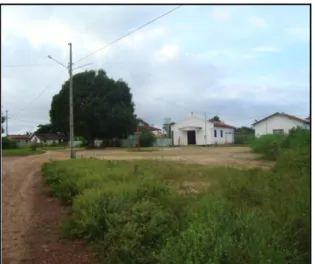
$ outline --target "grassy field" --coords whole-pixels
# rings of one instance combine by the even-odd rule
[[[2,155],[5,156],[22,156],[37,155],[45,153],[45,151],[40,149],[38,149],[35,151],[34,151],[29,148],[20,148],[16,149],[3,149],[2,151]]]
[[[26,147],[14,149],[2,149],[2,155],[5,156],[22,156],[37,155],[45,153],[47,151],[52,150],[60,150],[68,148],[67,146],[51,146],[37,147],[37,149],[38,150],[34,151],[29,146]]]
[[[101,263],[129,263],[139,264],[152,263],[175,264],[198,264],[211,263],[215,264],[278,263],[303,264],[310,263],[310,138],[308,132],[297,131],[282,139],[274,139],[270,147],[261,147],[270,142],[262,137],[253,146],[253,151],[265,154],[268,159],[276,159],[276,165],[269,171],[257,169],[239,169],[222,167],[210,168],[206,166],[182,164],[172,162],[143,160],[137,161],[109,161],[92,159],[69,160],[46,163],[43,168],[44,178],[50,187],[51,195],[58,197],[63,204],[72,206],[71,215],[61,225],[61,235],[65,238],[78,238],[89,242],[97,252]]]

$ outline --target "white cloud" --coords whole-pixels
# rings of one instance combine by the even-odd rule
[[[257,52],[266,52],[271,53],[280,52],[280,49],[276,47],[268,46],[258,46],[260,47],[256,47],[252,49],[252,51]]]
[[[217,22],[226,22],[230,20],[231,19],[231,15],[230,12],[221,8],[214,8],[210,14],[210,15],[212,19],[213,20]]]
[[[157,52],[156,56],[157,60],[165,62],[168,61],[173,60],[177,58],[179,54],[179,50],[178,46],[174,45],[165,45]]]
[[[268,28],[266,27],[268,26],[265,20],[264,19],[264,18],[256,16],[252,16],[248,18],[248,21],[253,25],[262,29]]]

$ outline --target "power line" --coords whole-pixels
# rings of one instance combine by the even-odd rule
[[[143,28],[156,21],[173,12],[183,6],[181,5],[178,6],[161,15],[146,23],[139,27],[124,35],[120,37],[106,45],[91,53],[75,62],[76,63],[77,63],[89,57],[106,48],[110,46],[128,36]]]
[[[27,104],[18,111],[17,114],[16,114],[11,118],[13,119],[17,116],[27,107],[36,100],[51,86],[60,76],[64,71],[63,69],[62,71],[60,71],[56,77],[43,89],[40,93]]]
[[[54,64],[6,64],[8,65],[4,65],[1,67],[6,67],[11,68],[9,67],[16,68],[35,67],[50,66],[54,66]]]

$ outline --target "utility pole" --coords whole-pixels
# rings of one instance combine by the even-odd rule
[[[205,146],[207,146],[207,116],[206,112],[204,112],[205,122],[205,129],[204,127],[205,131],[204,137],[205,141]]]
[[[70,143],[71,159],[74,159],[75,157],[73,142],[74,133],[74,129],[73,110],[73,89],[72,70],[72,43],[69,43],[69,52],[70,50],[69,59],[69,100],[69,108],[70,117],[69,115],[70,131]]]
[[[5,119],[6,123],[6,136],[8,136],[8,110],[6,110],[6,115]]]

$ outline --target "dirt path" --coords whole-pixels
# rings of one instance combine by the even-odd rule
[[[40,171],[42,163],[51,159],[63,159],[67,157],[67,153],[54,153],[48,152],[42,155],[19,158],[13,157],[3,157],[2,162],[2,264],[17,264],[22,263],[31,264],[41,264],[60,263],[85,264],[92,263],[91,258],[93,257],[84,250],[84,246],[80,243],[70,241],[64,242],[58,241],[58,222],[67,215],[67,208],[61,207],[55,199],[48,198],[43,192],[44,185],[42,179]]]

